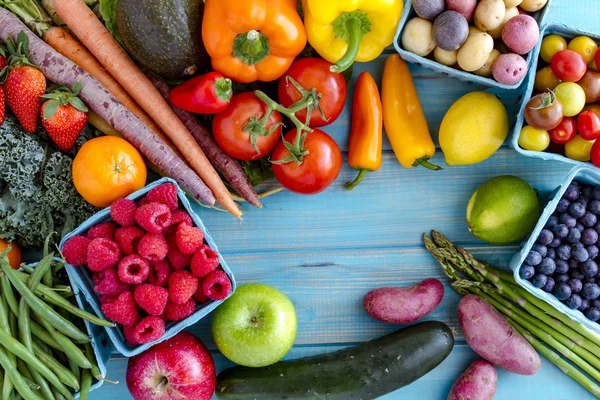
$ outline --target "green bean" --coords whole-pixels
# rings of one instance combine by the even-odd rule
[[[27,281],[27,285],[32,291],[35,290],[38,285],[41,281],[45,273],[50,270],[52,263],[52,259],[55,253],[51,253],[43,258],[37,265],[33,273],[29,277]]]
[[[41,390],[40,389],[40,386],[35,383],[32,375],[29,369],[25,363],[21,360],[17,360],[17,370],[21,373],[30,389],[37,391]]]
[[[83,341],[89,340],[89,337],[60,315],[36,296],[33,291],[28,288],[26,284],[19,279],[16,273],[5,260],[0,260],[0,266],[2,270],[8,277],[10,281],[17,290],[26,300],[29,306],[39,315],[40,315],[59,331],[70,337]]]
[[[14,386],[8,374],[5,374],[3,382],[2,393],[2,400],[8,400],[12,398],[13,394]]]
[[[64,262],[56,262],[58,263],[54,263],[52,270],[52,273],[55,277],[59,271],[64,268]]]
[[[3,273],[0,279],[0,283],[2,288],[2,292],[7,304],[11,310],[15,315],[18,315],[18,303],[14,294],[12,286],[10,281],[7,275]],[[23,275],[28,276],[27,273]]]
[[[61,377],[61,381],[68,386],[78,391],[80,387],[79,382],[68,368],[67,368],[58,361],[51,355],[47,353],[35,342],[33,344],[35,355],[54,372],[56,375]],[[60,392],[65,395],[64,391]]]
[[[30,324],[31,331],[34,336],[46,345],[58,350],[62,350],[60,346],[47,330],[40,325],[31,319]]]
[[[46,320],[37,315],[37,319],[41,324],[51,335],[56,341],[59,345],[62,351],[80,367],[86,369],[91,368],[91,363],[85,356],[81,349],[75,345],[71,339],[57,330]]]
[[[18,322],[17,315],[16,317],[13,313],[9,313],[9,319],[10,335],[15,336],[17,336],[18,332]]]
[[[57,390],[53,390],[53,394],[56,400],[66,400],[64,396],[56,391]]]
[[[47,380],[38,372],[34,370],[30,370],[34,378],[34,380],[40,387],[40,391],[44,398],[44,399],[49,400],[55,400],[50,386]]]
[[[35,393],[30,389],[22,375],[17,371],[16,366],[11,365],[10,359],[8,358],[7,354],[4,349],[0,349],[0,365],[4,368],[5,374],[5,383],[7,375],[14,386],[21,395],[22,395],[25,400],[43,400]],[[11,392],[12,394],[12,389],[7,394],[4,390],[6,386],[6,384],[3,388],[3,398],[9,398]]]
[[[92,382],[92,378],[91,374],[89,370],[84,370],[82,376],[81,383],[80,400],[88,400],[88,396],[90,391]]]
[[[25,264],[21,264],[21,269],[22,269],[28,274],[29,274],[33,273],[34,269],[34,268],[29,266]]]

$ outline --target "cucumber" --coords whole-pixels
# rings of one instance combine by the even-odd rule
[[[217,378],[216,394],[219,399],[259,399],[263,400],[278,399],[328,399],[361,400],[374,399],[398,389],[415,381],[439,365],[450,353],[454,345],[454,339],[449,327],[442,322],[430,321],[417,324],[363,344],[331,353],[278,362],[270,366],[261,368],[235,367],[222,371]]]

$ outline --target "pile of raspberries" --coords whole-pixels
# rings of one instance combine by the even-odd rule
[[[90,272],[105,316],[122,325],[125,339],[132,346],[152,342],[161,338],[165,331],[165,323],[183,320],[193,314],[197,305],[208,301],[225,299],[232,291],[231,280],[219,266],[219,256],[205,243],[203,231],[195,226],[189,214],[179,205],[176,185],[165,183],[149,191],[147,196],[136,202],[124,198],[116,200],[110,207],[111,221],[101,223],[89,229],[86,236],[74,236],[64,244],[62,251],[67,263],[76,266],[86,266]]]

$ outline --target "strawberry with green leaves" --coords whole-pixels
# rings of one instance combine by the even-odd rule
[[[5,116],[5,99],[4,92],[2,86],[0,86],[0,124],[1,126],[4,122]],[[1,45],[0,46],[0,76],[1,76],[3,69],[7,67],[8,63],[8,61],[6,57],[6,52],[5,48]]]
[[[88,109],[82,101],[77,97],[82,88],[81,82],[76,82],[73,86],[73,91],[66,87],[61,87],[55,88],[49,93],[41,97],[46,100],[41,107],[42,124],[55,144],[63,151],[69,151],[74,145],[79,135],[85,126],[87,119],[87,115]]]
[[[3,86],[6,102],[23,127],[25,131],[32,133],[36,131],[41,103],[41,96],[46,92],[46,79],[40,70],[28,60],[29,40],[26,33],[21,31],[18,35],[16,44],[10,36],[7,43],[8,55],[8,66],[4,68],[0,74],[0,79],[4,81]]]

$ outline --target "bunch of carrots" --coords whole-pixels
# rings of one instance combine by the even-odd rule
[[[241,211],[215,169],[215,166],[242,197],[251,204],[260,207],[260,200],[240,166],[219,148],[208,130],[203,127],[194,116],[173,106],[166,100],[170,88],[167,83],[155,77],[147,75],[140,69],[83,0],[44,0],[43,5],[53,16],[52,20],[35,0],[9,1],[0,1],[0,40],[5,41],[11,36],[15,41],[19,32],[24,31],[29,38],[29,58],[49,80],[58,85],[72,88],[78,81],[83,87],[79,95],[91,111],[87,120],[106,134],[119,134],[134,145],[161,172],[173,178],[196,199],[211,206],[216,203],[237,217],[241,217]],[[56,25],[52,21],[64,22],[65,27]]]

